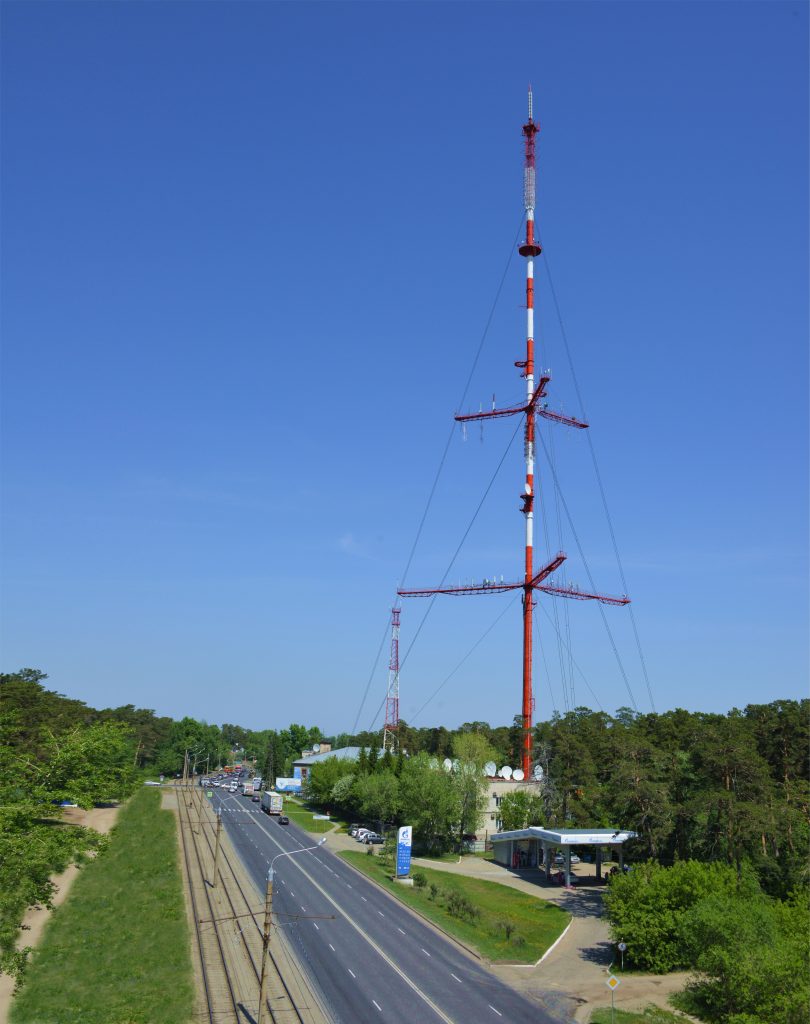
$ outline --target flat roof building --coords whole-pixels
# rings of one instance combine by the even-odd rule
[[[571,871],[571,851],[574,846],[595,846],[596,858],[596,878],[601,879],[602,850],[608,848],[615,847],[618,854],[619,866],[623,869],[623,845],[628,839],[637,838],[637,832],[620,829],[560,829],[531,826],[523,829],[497,833],[491,837],[495,862],[507,867],[543,867],[549,882],[553,855],[551,851],[557,847],[564,852],[563,868],[566,885],[570,885]]]

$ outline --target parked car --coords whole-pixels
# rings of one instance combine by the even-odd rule
[[[351,823],[348,830],[348,835],[352,837],[356,837],[357,832],[362,826],[358,823]]]
[[[289,820],[288,816],[284,815],[281,815],[278,820],[279,820],[279,824],[283,825],[287,825],[289,824]]]
[[[554,864],[561,865],[565,864],[565,855],[561,850],[555,854],[554,859]],[[571,853],[571,864],[576,864],[580,863],[580,859],[578,855]]]
[[[384,843],[384,838],[376,832],[366,832],[362,838],[362,842],[367,845],[379,845]]]
[[[364,836],[373,830],[365,828],[359,828],[356,832],[354,837],[357,842],[362,842]]]

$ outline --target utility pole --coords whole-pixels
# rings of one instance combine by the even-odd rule
[[[217,809],[217,820],[215,840],[215,851],[212,888],[217,888],[218,872],[218,865],[220,849],[221,831],[222,824],[221,809]]]
[[[265,899],[265,915],[263,931],[262,964],[260,978],[260,991],[257,1024],[262,1024],[266,999],[266,969],[270,939],[272,918],[272,900],[273,880],[271,867],[267,877]]]
[[[535,481],[535,421],[537,416],[581,430],[589,426],[586,422],[550,410],[543,401],[551,377],[550,370],[535,369],[534,306],[534,260],[543,252],[535,235],[535,136],[540,129],[534,120],[531,85],[528,94],[528,119],[522,128],[525,150],[524,158],[523,195],[526,223],[526,238],[517,251],[526,259],[525,307],[527,315],[526,322],[525,358],[514,362],[526,382],[524,404],[498,409],[489,410],[467,415],[456,414],[455,421],[462,423],[520,415],[525,416],[524,433],[525,478],[520,496],[523,506],[520,510],[525,517],[524,573],[522,581],[510,583],[487,578],[479,585],[396,591],[401,597],[502,593],[513,590],[523,590],[522,613],[523,655],[522,659],[521,758],[523,778],[530,779],[532,766],[534,702],[532,687],[532,623],[535,591],[539,590],[556,596],[581,600],[595,600],[605,604],[626,605],[630,598],[583,592],[574,585],[556,586],[542,582],[563,564],[567,556],[561,552],[537,572],[534,567],[533,552]]]
[[[262,966],[260,976],[260,994],[257,1024],[262,1024],[266,999],[266,966],[270,940],[272,917],[272,896],[275,861],[283,857],[287,857],[315,850],[326,843],[326,835],[315,846],[303,848],[277,854],[272,860],[268,869],[265,899],[265,918],[263,932]]]

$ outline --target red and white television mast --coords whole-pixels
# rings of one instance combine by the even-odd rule
[[[399,704],[399,649],[400,609],[396,607],[392,609],[392,627],[391,644],[383,737],[383,751],[390,750],[393,754],[398,748]]]
[[[573,585],[559,586],[544,582],[567,558],[562,551],[535,573],[533,559],[533,537],[535,486],[535,418],[538,416],[582,430],[589,425],[579,420],[552,411],[539,401],[546,396],[546,388],[551,379],[549,371],[540,370],[535,375],[534,340],[534,261],[542,250],[534,235],[535,185],[535,137],[540,127],[533,118],[531,85],[528,94],[528,119],[522,129],[525,145],[524,176],[524,203],[526,214],[526,240],[517,250],[526,260],[526,358],[514,363],[526,380],[526,404],[454,417],[459,422],[493,419],[522,414],[525,418],[524,438],[525,482],[521,497],[525,519],[525,561],[524,578],[521,582],[507,583],[486,580],[480,585],[397,591],[401,597],[431,596],[435,594],[461,595],[504,592],[519,589],[523,590],[522,749],[521,763],[525,779],[529,779],[532,765],[532,732],[534,709],[532,690],[532,627],[533,593],[537,590],[557,596],[582,600],[596,600],[606,604],[627,605],[630,598],[586,592]]]

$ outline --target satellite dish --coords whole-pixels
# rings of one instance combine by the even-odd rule
[[[312,748],[313,752],[317,753],[320,752],[321,747],[319,743],[314,743]]]
[[[512,776],[515,781],[522,781],[525,777],[524,772],[520,768],[515,769]]]
[[[434,757],[430,757],[429,764],[431,769],[436,770],[439,768],[439,760]]]
[[[445,758],[443,762],[443,766],[445,771],[449,772],[452,768],[452,762],[449,758]]]
[[[500,775],[504,780],[508,780],[512,778],[513,771],[511,766],[504,766],[501,770]]]
[[[542,766],[538,764],[534,766],[532,773],[533,778],[537,781],[540,781],[543,777],[543,770]]]
[[[496,775],[497,767],[495,763],[489,760],[484,767],[485,774],[489,777],[492,777]]]

